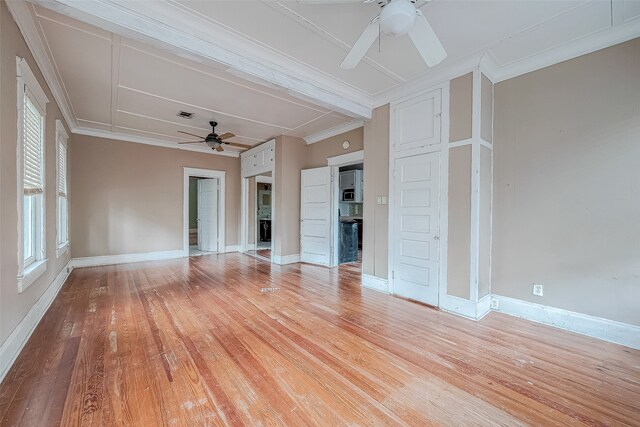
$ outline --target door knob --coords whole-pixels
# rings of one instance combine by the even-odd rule
[[[439,236],[435,235],[437,236],[434,236],[435,241],[436,240],[439,240]]]

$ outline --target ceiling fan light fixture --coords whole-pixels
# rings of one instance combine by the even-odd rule
[[[380,17],[380,26],[382,31],[386,34],[394,36],[399,36],[407,34],[413,27],[416,15],[416,8],[410,0],[393,0],[383,8]]]

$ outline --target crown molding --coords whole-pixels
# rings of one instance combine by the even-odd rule
[[[548,50],[527,58],[508,65],[497,66],[493,73],[493,81],[497,83],[559,63],[606,48],[618,44],[622,43],[640,36],[640,18],[628,23],[613,27]]]
[[[29,8],[29,3],[24,1],[8,0],[6,4],[24,39],[35,60],[36,64],[44,77],[45,81],[61,111],[64,118],[70,128],[77,127],[77,122],[75,116],[61,84],[57,77],[56,73],[44,46]]]
[[[159,140],[110,131],[76,127],[71,129],[72,133],[76,134],[114,140],[151,145],[160,147],[190,151],[237,158],[240,157],[240,153],[228,151],[219,152],[208,148],[179,145],[176,143]]]
[[[309,145],[350,131],[364,126],[364,120],[355,120],[331,128],[320,132],[315,133],[304,138],[307,145]]]
[[[304,100],[314,99],[314,103],[355,118],[370,118],[373,106],[371,97],[356,89],[314,68],[276,52],[267,52],[264,48],[249,40],[213,24],[199,16],[175,6],[169,2],[155,2],[152,8],[136,10],[146,2],[119,2],[60,0],[31,0],[36,4],[56,12],[126,37],[153,45],[180,55],[191,54],[196,60],[209,59],[230,68],[229,72],[264,85],[286,90],[291,95]],[[192,34],[206,33],[215,43],[200,38]]]

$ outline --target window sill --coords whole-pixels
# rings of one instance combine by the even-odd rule
[[[69,243],[67,242],[56,249],[56,258],[59,258],[63,255],[68,252],[69,248]]]
[[[22,275],[18,277],[17,281],[18,283],[18,292],[22,293],[41,276],[46,270],[47,259],[43,260],[37,261],[27,267],[24,271]]]

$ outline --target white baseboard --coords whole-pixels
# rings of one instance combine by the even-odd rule
[[[246,245],[246,250],[248,251],[257,249],[256,248],[256,247],[255,243],[250,243]]]
[[[499,312],[532,321],[552,326],[569,331],[619,344],[636,349],[640,349],[640,326],[631,325],[566,310],[493,294],[493,298],[499,302]]]
[[[89,267],[106,265],[119,264],[148,261],[162,260],[180,258],[185,257],[184,252],[181,248],[180,250],[174,250],[154,252],[101,256],[91,257],[73,258],[71,262],[74,268]]]
[[[5,341],[0,348],[0,382],[3,380],[35,329],[55,298],[73,268],[72,261],[69,261],[65,267],[61,270],[53,281]]]
[[[478,300],[476,308],[476,319],[479,320],[491,312],[491,301],[492,295],[488,294]]]
[[[388,284],[388,280],[374,276],[365,274],[361,274],[361,285],[366,288],[378,291],[389,294]]]
[[[240,246],[238,245],[229,245],[225,247],[225,253],[235,252],[239,252],[240,250]]]
[[[281,265],[291,264],[300,262],[300,255],[298,254],[294,254],[292,255],[286,255],[282,256],[274,255],[273,258],[273,263]]]

